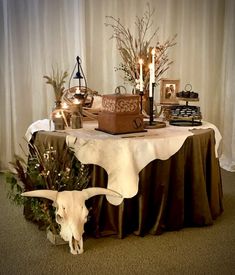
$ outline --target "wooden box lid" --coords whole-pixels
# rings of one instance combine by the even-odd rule
[[[140,113],[139,104],[139,97],[138,95],[126,94],[119,94],[115,94],[103,95],[102,100],[102,111],[104,112],[120,114],[138,114]]]

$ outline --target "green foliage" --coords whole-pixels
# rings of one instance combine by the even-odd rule
[[[18,205],[22,205],[24,201],[24,198],[20,195],[23,191],[23,189],[16,177],[18,177],[17,176],[9,172],[7,172],[5,176],[6,180],[6,181],[9,185],[10,186],[9,190],[7,194],[8,198],[15,204]]]
[[[48,199],[23,197],[21,195],[22,192],[40,189],[46,189],[62,191],[65,190],[81,190],[87,187],[90,179],[90,170],[88,165],[84,165],[79,162],[72,151],[67,147],[64,149],[62,155],[52,147],[39,150],[35,145],[29,143],[29,154],[27,157],[28,161],[27,162],[22,158],[16,155],[15,155],[14,160],[9,164],[14,168],[14,172],[7,172],[5,175],[6,181],[9,186],[8,198],[17,205],[23,205],[24,207],[26,218],[35,222],[42,228],[50,227],[53,232],[56,232],[58,228],[54,215],[54,209],[51,201],[47,200]]]

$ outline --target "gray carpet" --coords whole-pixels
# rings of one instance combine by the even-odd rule
[[[75,256],[70,254],[68,245],[54,246],[46,239],[45,231],[39,231],[37,227],[23,218],[22,212],[22,208],[13,205],[6,197],[7,190],[5,182],[2,176],[0,176],[0,203],[1,207],[0,230],[0,274],[96,274],[146,274],[235,274],[235,173],[231,173],[222,171],[223,180],[224,202],[224,213],[215,222],[213,226],[198,228],[188,228],[175,232],[167,232],[159,236],[154,236],[148,235],[144,237],[140,237],[132,235],[123,239],[119,239],[115,237],[107,237],[98,239],[92,238],[86,239],[84,243],[84,254]]]

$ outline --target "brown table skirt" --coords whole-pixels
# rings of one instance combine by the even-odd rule
[[[90,199],[86,204],[90,209],[89,219],[84,230],[88,233],[96,237],[111,235],[116,235],[121,238],[128,234],[132,233],[142,236],[146,234],[160,234],[165,231],[174,230],[178,230],[184,227],[193,226],[203,226],[213,224],[213,220],[223,212],[222,196],[222,185],[219,162],[215,155],[215,141],[214,132],[211,128],[206,130],[194,130],[194,135],[187,138],[185,142],[179,151],[167,160],[155,160],[148,164],[139,174],[139,189],[138,193],[135,197],[128,199],[124,199],[123,203],[118,206],[114,206],[109,203],[104,196],[97,196]],[[35,135],[34,144],[40,148],[40,146],[52,145],[57,150],[62,151],[66,148],[65,138],[65,134],[56,132],[45,132],[41,131]],[[106,187],[108,177],[106,171],[101,167],[96,165],[92,165],[92,178],[89,186]]]

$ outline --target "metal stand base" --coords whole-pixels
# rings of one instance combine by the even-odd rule
[[[162,128],[166,127],[166,123],[165,122],[157,121],[152,121],[151,123],[149,122],[145,122],[144,127],[146,129],[151,129]]]

